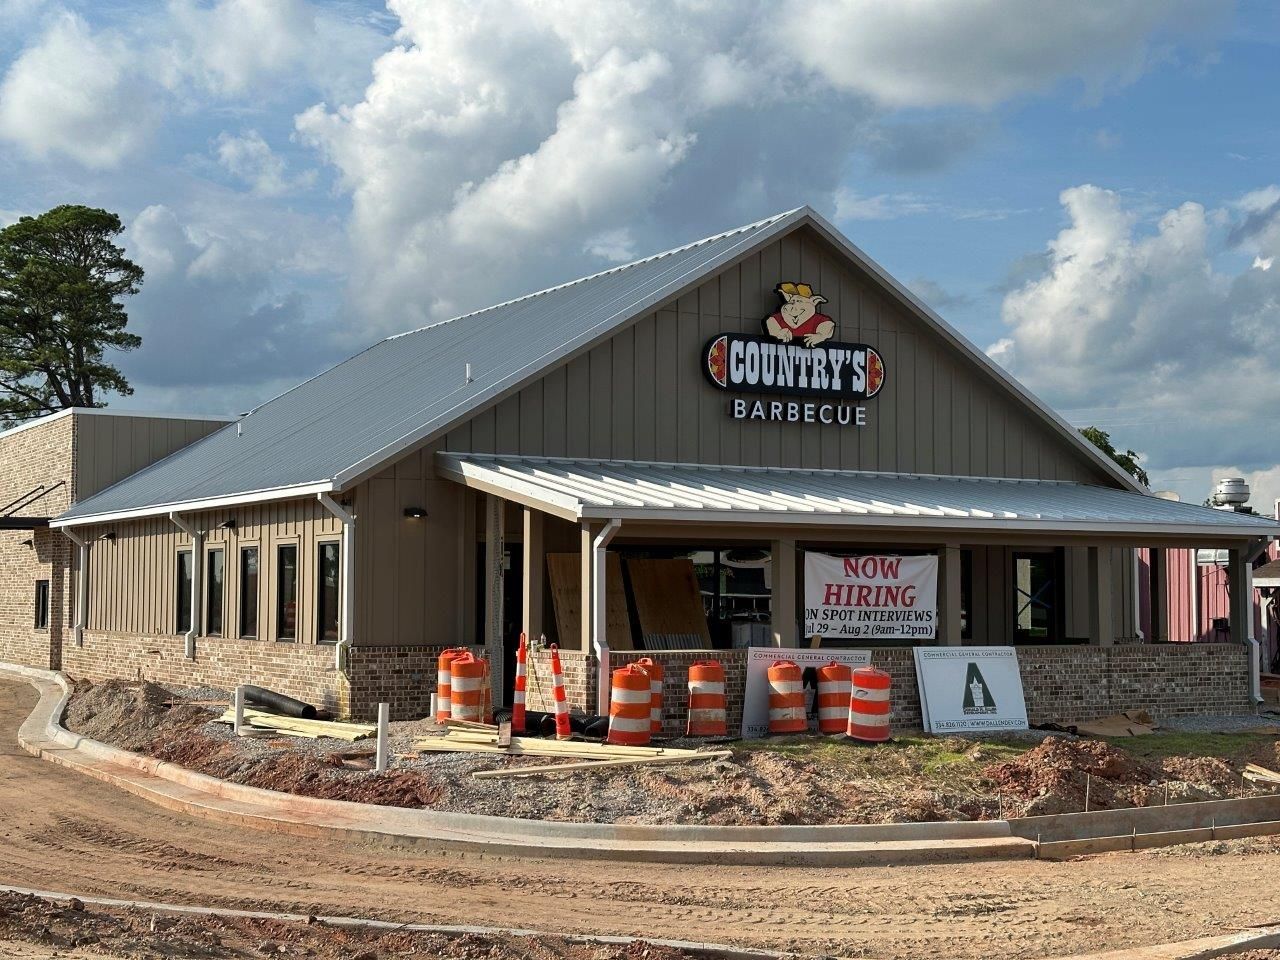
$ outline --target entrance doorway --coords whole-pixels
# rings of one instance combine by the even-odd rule
[[[515,673],[516,657],[523,618],[523,551],[516,545],[504,548],[503,604],[501,633],[503,648],[503,706],[510,706],[509,702]],[[482,647],[485,642],[485,585],[487,581],[487,545],[481,542],[476,549],[475,634],[473,643]]]
[[[1063,642],[1065,622],[1065,595],[1062,550],[1014,552],[1012,556],[1013,574],[1013,643],[1018,644],[1054,644]]]

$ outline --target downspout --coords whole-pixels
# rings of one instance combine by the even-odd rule
[[[201,594],[203,550],[203,533],[189,523],[177,513],[171,512],[168,517],[177,527],[191,538],[192,559],[191,594],[190,600],[191,614],[189,629],[185,634],[185,658],[194,661],[196,653],[196,638],[199,633],[202,612],[200,600]]]
[[[317,497],[321,505],[342,523],[342,566],[340,578],[339,614],[340,626],[340,639],[335,652],[335,670],[346,673],[354,635],[353,606],[354,590],[355,518],[327,493],[318,493]]]
[[[591,616],[593,646],[597,661],[597,715],[608,715],[611,695],[610,651],[606,634],[606,603],[607,547],[621,527],[621,519],[611,519],[592,542],[592,593]]]
[[[1255,705],[1264,703],[1261,686],[1262,660],[1262,647],[1255,635],[1253,611],[1253,561],[1266,550],[1270,540],[1264,539],[1252,550],[1246,553],[1244,574],[1247,602],[1246,608],[1248,612],[1245,639],[1249,649],[1250,663],[1251,692]]]
[[[83,647],[83,635],[87,622],[88,568],[88,542],[82,538],[69,527],[63,527],[62,531],[78,548],[79,560],[77,573],[75,623],[73,628],[74,642],[77,647]]]

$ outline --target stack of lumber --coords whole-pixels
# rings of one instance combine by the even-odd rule
[[[372,725],[306,719],[281,716],[254,709],[244,709],[245,725],[256,731],[262,731],[280,735],[311,739],[327,737],[354,742],[375,735],[376,727]],[[217,721],[234,724],[236,712],[231,707]]]
[[[473,777],[482,779],[507,777],[540,776],[555,773],[684,762],[728,757],[731,751],[716,751],[706,752],[675,748],[626,746],[578,741],[561,741],[512,736],[510,746],[499,745],[497,729],[468,724],[465,728],[452,725],[444,737],[421,739],[414,744],[420,751],[480,753],[560,758],[587,762],[508,768],[473,772]]]
[[[1251,782],[1264,784],[1276,788],[1280,788],[1280,772],[1276,771],[1251,763],[1246,765],[1243,776]]]

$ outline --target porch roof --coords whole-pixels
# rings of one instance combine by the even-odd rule
[[[979,531],[1017,530],[1041,532],[1120,534],[1236,540],[1280,537],[1280,523],[1262,516],[1218,510],[1113,488],[1061,481],[583,459],[440,452],[435,456],[439,473],[466,486],[521,503],[572,521],[617,519],[653,522],[688,521],[713,523],[904,528],[950,528]]]

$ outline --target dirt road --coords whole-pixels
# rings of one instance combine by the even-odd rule
[[[1222,845],[1225,852],[1170,852],[1102,857],[1062,864],[1028,861],[953,866],[849,869],[747,868],[518,861],[457,854],[426,854],[390,845],[300,840],[170,814],[122,792],[26,755],[16,744],[16,728],[37,701],[31,686],[0,681],[0,884],[125,898],[423,922],[527,927],[552,931],[647,936],[748,944],[846,956],[897,958],[1014,956],[1041,957],[1186,939],[1280,920],[1271,889],[1280,871],[1280,844],[1270,840]]]

